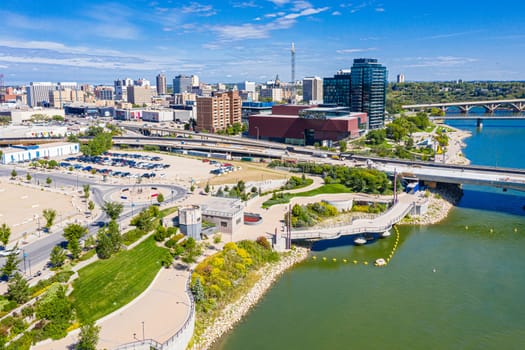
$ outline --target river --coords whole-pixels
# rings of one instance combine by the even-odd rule
[[[464,195],[458,205],[442,223],[428,227],[399,226],[400,242],[388,267],[378,268],[370,265],[376,258],[388,255],[394,246],[395,236],[361,247],[349,245],[349,240],[327,241],[316,244],[311,255],[316,256],[288,271],[236,328],[216,343],[213,350],[277,349],[523,349],[525,342],[525,219],[524,214],[525,196],[520,193],[487,188],[464,187]],[[466,142],[465,156],[475,164],[493,165],[525,168],[525,121],[486,121],[482,130],[477,132],[474,122],[454,121],[449,124],[474,132]]]

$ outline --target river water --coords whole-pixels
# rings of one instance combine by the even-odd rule
[[[288,271],[239,325],[215,345],[214,350],[276,349],[524,349],[525,342],[525,196],[517,192],[504,192],[500,189],[464,187],[464,195],[459,204],[441,224],[425,227],[399,227],[400,239],[392,259],[386,268],[377,268],[370,265],[376,258],[387,256],[393,249],[396,236],[361,247],[350,246],[348,239],[318,243],[311,255],[316,256]],[[474,122],[450,122],[450,125],[473,131],[473,136],[466,140],[465,155],[475,164],[493,165],[525,168],[525,121],[486,121],[482,130],[477,132]]]

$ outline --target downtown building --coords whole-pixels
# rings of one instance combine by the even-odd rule
[[[194,85],[195,78],[192,76],[177,75],[173,80],[173,93],[176,94],[186,92],[191,92],[192,88]],[[198,83],[197,81],[197,85],[198,87]]]
[[[363,58],[355,59],[351,71],[351,76],[352,80],[351,89],[351,111],[356,112],[366,112],[368,116],[368,129],[376,129],[384,127],[386,101],[387,81],[387,68],[378,63],[377,59]]]
[[[242,119],[242,101],[237,90],[232,91],[215,93],[210,97],[197,97],[197,131],[205,131],[214,133],[220,130],[224,130],[235,123],[241,123]]]
[[[323,102],[323,80],[319,77],[307,77],[303,79],[302,87],[303,85],[303,102],[310,104],[317,104]]]
[[[167,83],[166,76],[162,73],[161,73],[156,76],[156,80],[157,94],[160,95],[166,95],[167,93]]]
[[[387,68],[378,63],[377,59],[364,58],[354,59],[353,65],[351,70],[341,70],[336,73],[333,78],[324,78],[323,83],[323,99],[325,104],[349,107],[352,112],[365,112],[368,116],[368,129],[375,129],[384,127],[386,101],[387,79]]]

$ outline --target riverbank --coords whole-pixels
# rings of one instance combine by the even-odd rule
[[[232,304],[230,304],[221,312],[219,317],[213,321],[213,325],[207,328],[201,336],[199,342],[190,349],[199,350],[209,349],[212,344],[227,332],[231,330],[248,312],[254,306],[255,306],[264,295],[284,272],[296,264],[306,259],[309,251],[308,249],[301,247],[297,247],[289,253],[281,257],[280,261],[275,264],[269,264],[262,268],[258,273],[260,278],[246,294]]]

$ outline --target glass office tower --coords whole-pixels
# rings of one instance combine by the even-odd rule
[[[387,84],[387,69],[376,61],[377,59],[364,58],[354,59],[351,71],[351,99],[350,104],[352,112],[366,112],[368,116],[369,129],[375,129],[384,127]]]

